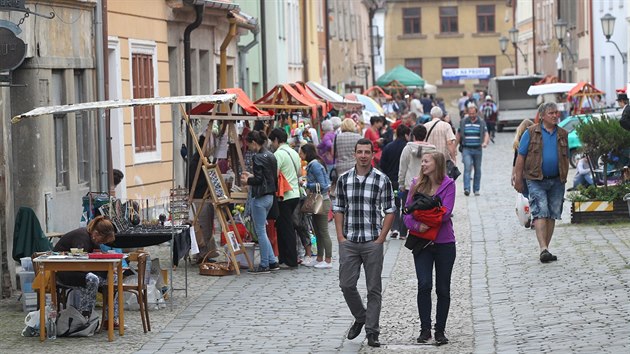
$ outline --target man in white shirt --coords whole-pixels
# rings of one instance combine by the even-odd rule
[[[427,130],[427,136],[426,141],[435,146],[437,150],[445,155],[446,159],[456,163],[457,152],[456,145],[456,137],[451,127],[448,123],[442,121],[443,112],[440,107],[436,106],[432,108],[430,113],[432,120],[424,124]]]

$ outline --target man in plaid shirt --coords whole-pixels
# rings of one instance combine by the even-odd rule
[[[356,166],[340,176],[337,182],[337,197],[333,209],[339,248],[339,282],[346,302],[355,320],[348,333],[348,339],[354,339],[359,335],[364,325],[369,346],[377,347],[381,345],[378,339],[382,292],[381,278],[383,262],[383,244],[394,220],[395,206],[391,181],[385,174],[370,165],[374,154],[370,139],[360,139],[355,147]],[[367,293],[367,310],[363,304],[362,299],[356,288],[362,264],[365,270]]]

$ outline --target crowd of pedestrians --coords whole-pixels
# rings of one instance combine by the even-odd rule
[[[493,138],[493,121],[496,117],[496,105],[488,95],[479,108],[475,98],[466,94],[459,126],[454,129],[445,110],[427,95],[415,95],[408,103],[392,99],[384,109],[390,115],[372,117],[369,125],[347,118],[332,117],[321,122],[321,139],[304,141],[280,128],[273,129],[268,138],[261,132],[250,132],[247,139],[254,154],[254,173],[243,175],[242,182],[251,185],[256,227],[261,244],[261,262],[252,273],[268,273],[282,267],[293,269],[300,265],[331,270],[333,260],[331,239],[335,236],[339,244],[339,286],[355,321],[346,336],[354,340],[365,329],[368,345],[379,346],[379,321],[382,294],[381,275],[383,263],[383,243],[388,237],[406,239],[405,244],[413,253],[418,284],[417,304],[421,324],[418,342],[423,343],[433,338],[436,344],[447,344],[446,327],[450,302],[450,279],[456,255],[455,233],[451,219],[455,198],[455,175],[451,177],[451,170],[456,167],[458,151],[462,153],[464,167],[463,186],[465,196],[480,196],[482,152]],[[545,263],[558,259],[548,251],[555,223],[560,215],[567,171],[566,132],[557,127],[557,108],[550,103],[540,106],[541,125],[526,121],[518,128],[514,143],[515,155],[512,180],[515,189],[529,199],[540,249],[540,261]],[[308,239],[303,240],[296,231],[295,211],[300,209],[301,189],[308,194],[322,193],[323,212],[308,216],[309,228],[317,239],[316,258],[311,257]],[[276,258],[263,230],[272,202],[278,175],[285,178],[290,188],[278,197],[277,235],[278,253]],[[364,269],[367,289],[367,305],[363,302],[356,285],[362,268]],[[435,324],[431,318],[433,283],[437,296]],[[334,219],[336,235],[328,234],[328,222]],[[302,242],[305,254],[298,254],[298,237]],[[543,144],[544,150],[534,148]]]

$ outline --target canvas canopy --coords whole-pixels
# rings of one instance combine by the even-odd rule
[[[377,86],[372,86],[363,92],[363,95],[369,96],[373,98],[376,97],[382,96],[386,99],[392,99],[392,96],[386,93],[381,87]]]
[[[253,119],[271,119],[273,114],[270,112],[258,109],[241,88],[229,88],[223,91],[227,93],[236,95],[236,104],[242,108],[244,112]],[[203,116],[212,114],[215,103],[202,103],[192,108],[190,112],[191,118],[195,119],[200,118],[199,115]],[[246,119],[241,115],[234,115],[237,120]]]
[[[388,72],[379,77],[376,83],[380,86],[386,86],[395,80],[401,84],[407,87],[424,87],[425,81],[422,77],[401,65],[398,65]]]
[[[318,83],[313,81],[310,81],[305,84],[316,96],[326,101],[332,105],[336,109],[356,110],[364,108],[361,102],[354,100],[350,100],[345,98],[333,91]]]
[[[577,84],[575,83],[551,83],[547,84],[539,84],[530,86],[527,92],[528,95],[533,96],[548,94],[557,93],[566,93],[573,89]]]
[[[216,104],[236,102],[236,94],[219,94],[217,95],[204,95],[186,96],[164,97],[145,98],[101,101],[73,104],[54,106],[39,107],[25,113],[13,117],[12,123],[16,123],[25,118],[54,114],[62,114],[80,111],[104,109],[111,109],[141,106],[162,105],[196,103],[212,103]]]

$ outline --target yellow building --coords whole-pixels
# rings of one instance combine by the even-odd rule
[[[513,26],[512,8],[507,7],[505,0],[468,0],[446,1],[416,0],[412,1],[388,0],[385,21],[385,70],[387,71],[400,64],[422,76],[426,82],[438,86],[438,96],[445,98],[446,102],[450,103],[459,96],[463,90],[485,90],[487,85],[487,80],[472,79],[468,80],[443,80],[442,69],[457,68],[489,68],[491,77],[502,74],[506,68],[510,68],[513,56],[509,59],[501,53],[498,39],[502,36],[508,36],[508,30]]]

